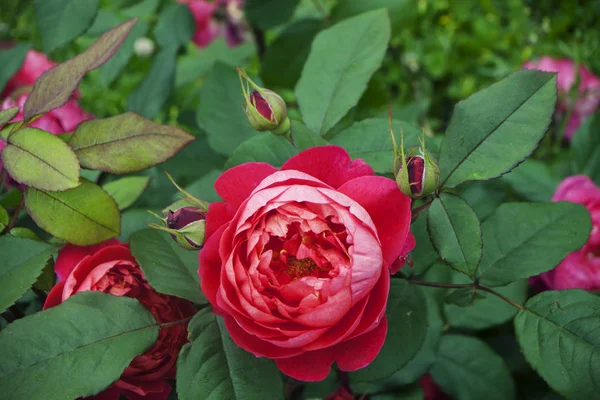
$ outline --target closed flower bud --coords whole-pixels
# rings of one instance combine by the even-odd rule
[[[425,149],[421,148],[415,148],[401,162],[396,177],[396,181],[401,191],[405,194],[413,198],[425,196],[431,194],[437,189],[439,182],[439,168],[433,159]],[[420,154],[411,155],[416,152],[420,152]]]
[[[284,100],[276,93],[268,89],[261,88],[253,82],[243,70],[238,68],[245,104],[244,110],[251,126],[258,131],[271,131],[275,134],[280,135],[285,135],[289,133],[290,127],[290,122],[287,116],[287,108]]]

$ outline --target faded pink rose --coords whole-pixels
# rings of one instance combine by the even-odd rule
[[[23,64],[16,74],[11,77],[7,83],[1,97],[5,97],[12,93],[15,89],[26,86],[32,86],[37,79],[47,70],[57,65],[48,59],[45,54],[33,50],[29,50],[26,55]]]
[[[410,198],[400,192],[394,180],[374,175],[372,168],[360,159],[352,160],[345,150],[336,146],[323,146],[306,150],[289,159],[280,170],[266,163],[244,163],[226,171],[215,181],[215,188],[224,202],[212,203],[207,212],[205,246],[200,253],[199,273],[203,292],[218,313],[224,317],[226,327],[235,343],[257,356],[274,359],[281,372],[299,380],[316,381],[326,378],[334,361],[342,371],[353,371],[364,367],[373,361],[381,349],[387,332],[386,306],[390,283],[389,268],[410,249],[409,231],[411,218]]]
[[[569,97],[569,93],[577,78],[579,79],[579,85],[571,117],[567,123],[565,134],[565,138],[571,138],[574,133],[580,125],[584,118],[588,116],[594,112],[600,103],[600,79],[593,74],[581,64],[577,70],[572,59],[555,59],[545,56],[536,61],[531,61],[524,64],[524,68],[558,73],[557,84],[559,92],[559,102],[557,108],[558,113],[566,113],[573,101]]]
[[[532,279],[532,284],[541,284],[545,289],[560,290],[577,288],[596,291],[600,290],[600,189],[589,177],[582,175],[567,177],[558,187],[552,199],[554,201],[567,201],[584,205],[591,214],[593,228],[589,240],[581,249],[571,253],[555,268]]]

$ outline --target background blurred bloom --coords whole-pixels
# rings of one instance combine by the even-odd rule
[[[532,279],[532,284],[539,285],[545,289],[560,290],[578,288],[589,290],[600,290],[600,189],[589,177],[582,175],[567,177],[558,187],[552,199],[554,201],[567,201],[584,205],[591,214],[593,228],[587,244],[581,249],[570,254],[556,267],[552,270],[544,273],[537,277]]]
[[[206,47],[219,35],[224,34],[227,44],[231,47],[238,45],[246,40],[247,36],[247,27],[244,20],[243,8],[244,4],[244,0],[219,0],[212,2],[201,0],[178,0],[179,3],[186,4],[190,10],[194,18],[196,26],[196,30],[192,39],[195,44],[200,47]]]
[[[573,110],[566,127],[565,137],[570,139],[580,125],[583,119],[594,112],[600,102],[600,79],[593,74],[581,64],[576,68],[574,61],[570,59],[555,59],[545,56],[536,61],[532,61],[525,63],[524,68],[558,73],[557,85],[559,92],[559,100],[557,108],[558,112],[563,114],[567,112],[572,105]],[[570,90],[579,78],[579,84],[576,99],[570,99]]]

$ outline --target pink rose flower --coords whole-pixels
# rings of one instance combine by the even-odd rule
[[[187,5],[195,20],[196,29],[192,40],[198,47],[205,47],[209,45],[219,33],[219,27],[216,21],[213,20],[213,16],[218,7],[216,3],[209,2],[204,0],[178,0],[178,2]]]
[[[179,3],[186,4],[190,10],[195,20],[196,28],[192,41],[198,46],[202,48],[207,46],[219,35],[224,34],[227,44],[231,47],[237,46],[246,40],[247,32],[247,27],[243,18],[243,12],[244,0],[217,0],[213,2],[209,2],[204,0],[178,0]],[[224,19],[220,21],[215,17],[219,8],[224,9]]]
[[[565,138],[571,138],[574,133],[580,125],[583,119],[593,113],[600,103],[600,79],[594,75],[581,64],[577,71],[573,60],[567,59],[555,59],[545,56],[534,62],[528,62],[524,64],[524,68],[558,73],[557,84],[559,92],[559,102],[557,107],[558,113],[566,113],[573,101],[569,97],[569,93],[572,87],[575,83],[578,75],[580,81],[571,117],[567,123],[565,134]]]
[[[44,309],[56,306],[75,294],[84,291],[96,291],[134,298],[140,301],[154,316],[158,323],[164,323],[178,321],[194,315],[196,311],[192,304],[178,297],[161,294],[152,289],[144,278],[143,273],[129,249],[128,245],[113,239],[97,245],[84,247],[67,245],[60,251],[55,264],[55,271],[61,281],[50,292],[44,305]],[[158,338],[154,346],[143,354],[134,358],[118,380],[107,389],[94,397],[103,400],[118,400],[120,395],[124,395],[130,400],[166,400],[172,388],[164,378],[175,378],[176,362],[180,348],[187,342],[187,324],[181,324],[161,329]]]
[[[25,86],[32,86],[37,79],[47,70],[57,65],[48,59],[45,54],[30,49],[27,53],[23,64],[16,74],[11,77],[2,93],[1,97],[7,96],[16,89]]]
[[[554,201],[567,201],[584,205],[591,214],[593,228],[589,240],[581,249],[571,253],[555,268],[532,279],[531,283],[535,285],[539,284],[547,289],[558,290],[578,288],[588,290],[596,291],[600,290],[600,189],[589,177],[582,175],[567,177],[558,187],[552,199]]]
[[[257,356],[274,359],[281,372],[299,380],[318,381],[327,377],[334,360],[342,371],[353,371],[364,367],[373,361],[383,345],[387,331],[385,311],[390,283],[389,267],[409,250],[406,245],[411,221],[410,198],[400,192],[394,180],[374,175],[371,167],[359,159],[352,161],[344,149],[335,145],[308,149],[289,159],[279,170],[266,163],[246,163],[227,170],[215,181],[215,188],[224,201],[211,204],[207,213],[205,246],[199,257],[202,290],[217,312],[224,317],[226,326],[235,343]]]

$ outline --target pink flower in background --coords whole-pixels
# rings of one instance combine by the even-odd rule
[[[600,189],[589,177],[582,175],[567,177],[558,187],[552,199],[554,201],[567,201],[584,205],[591,214],[593,228],[589,239],[584,247],[570,254],[554,269],[532,279],[532,284],[541,284],[545,289],[558,290],[578,288],[588,290],[600,290]]]
[[[219,33],[219,27],[215,20],[213,20],[213,16],[218,7],[217,3],[213,3],[203,0],[177,0],[181,3],[187,5],[194,18],[196,26],[196,30],[192,39],[194,43],[200,47],[205,47],[210,44]]]
[[[8,96],[11,93],[16,89],[25,86],[32,86],[37,78],[43,74],[47,70],[57,65],[48,59],[45,54],[33,50],[29,50],[26,55],[23,64],[17,73],[11,77],[2,93],[2,97]]]
[[[569,93],[578,78],[579,84],[572,114],[567,124],[565,135],[566,138],[571,138],[574,133],[580,125],[584,118],[593,113],[600,103],[600,79],[593,74],[581,64],[576,71],[574,60],[568,59],[555,59],[545,56],[536,61],[532,61],[525,63],[524,68],[558,73],[557,85],[559,92],[559,102],[557,107],[557,111],[563,114],[567,112],[573,100],[569,99]]]
[[[420,378],[419,383],[423,391],[424,400],[448,400],[450,399],[447,395],[443,393],[430,375],[426,374]]]
[[[217,37],[223,33],[227,42],[230,47],[236,46],[244,41],[247,29],[243,17],[244,0],[219,0],[212,2],[201,0],[178,0],[179,3],[186,4],[190,10],[194,18],[196,26],[196,30],[192,39],[195,44],[200,47],[206,47]],[[224,9],[221,14],[220,9]],[[224,16],[219,17],[222,13]]]

